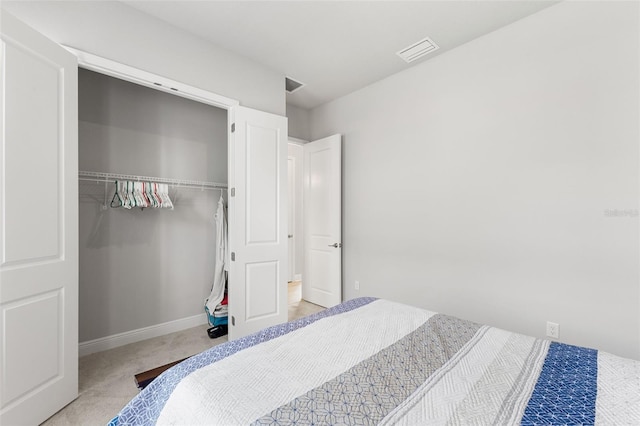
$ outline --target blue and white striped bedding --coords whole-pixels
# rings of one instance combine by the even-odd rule
[[[149,424],[227,425],[244,424],[268,425],[311,424],[402,424],[411,425],[434,424],[640,424],[640,362],[589,349],[541,340],[384,300],[359,298],[299,320],[268,328],[250,336],[223,344],[190,358],[161,375],[138,395],[111,421],[110,425]]]

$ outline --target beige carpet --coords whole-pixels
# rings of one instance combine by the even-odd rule
[[[106,425],[138,391],[134,381],[135,374],[193,355],[228,340],[226,336],[216,339],[210,339],[205,331],[209,327],[205,325],[86,356],[79,359],[79,397],[44,423],[48,426],[61,425]],[[325,309],[295,298],[298,291],[295,286],[290,286],[289,320],[296,319]]]

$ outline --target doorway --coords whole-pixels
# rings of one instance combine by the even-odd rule
[[[79,186],[79,337],[81,355],[111,348],[128,342],[121,334],[154,326],[154,331],[142,337],[150,337],[159,332],[170,331],[163,324],[178,320],[186,326],[196,326],[203,322],[202,301],[210,295],[216,262],[216,231],[214,216],[219,198],[228,199],[225,188],[227,184],[227,110],[81,68],[78,72],[78,161],[82,176]],[[173,209],[125,208],[116,200],[114,181],[169,181],[167,194],[173,203]],[[180,186],[181,181],[202,181],[202,186]]]
[[[304,244],[303,237],[304,233],[303,220],[303,145],[308,142],[297,139],[289,138],[288,143],[288,190],[289,200],[288,211],[289,215],[288,220],[288,257],[289,261],[288,272],[288,282],[300,282],[302,279],[302,272],[304,268],[304,254],[303,250]]]

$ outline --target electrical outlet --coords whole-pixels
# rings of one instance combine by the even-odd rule
[[[360,289],[360,285],[359,281],[356,280],[354,283],[354,288],[355,290],[359,290]]]
[[[550,322],[548,320],[546,328],[546,333],[548,337],[555,338],[559,338],[559,325],[558,323]]]

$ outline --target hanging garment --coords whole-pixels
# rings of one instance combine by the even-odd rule
[[[224,204],[224,200],[221,193],[215,217],[216,223],[216,252],[214,276],[214,281],[211,293],[209,297],[205,302],[205,308],[209,316],[212,316],[218,304],[223,300],[224,296],[225,284],[227,251],[227,225]]]
[[[223,205],[224,225],[224,239],[225,243],[224,258],[224,270],[227,275],[224,276],[228,278],[228,273],[230,265],[230,250],[228,250],[228,242],[227,217],[227,206]],[[226,296],[222,303],[226,305]],[[222,190],[221,192],[221,200],[222,198]]]

